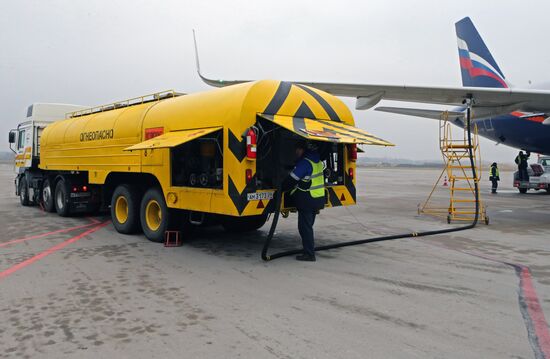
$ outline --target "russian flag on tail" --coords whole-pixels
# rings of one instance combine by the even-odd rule
[[[463,86],[475,87],[507,88],[509,87],[502,72],[469,17],[466,17],[455,24],[458,46],[459,57],[462,76]]]

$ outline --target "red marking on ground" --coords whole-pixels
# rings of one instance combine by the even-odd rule
[[[7,277],[15,272],[28,266],[39,260],[44,258],[49,255],[71,244],[92,233],[97,231],[107,225],[111,221],[105,221],[107,222],[100,223],[78,235],[47,249],[44,251],[5,270],[0,273],[0,279]]]
[[[539,347],[545,358],[550,358],[550,334],[547,323],[532,281],[532,277],[529,268],[521,265],[521,271],[519,275],[521,280],[521,285],[528,313],[531,318],[536,337],[538,341]]]
[[[89,220],[96,224],[102,223],[102,222],[92,217],[88,217]]]
[[[78,229],[88,227],[99,223],[101,223],[96,220],[91,219],[95,222],[87,224],[63,229],[61,229],[44,233],[27,237],[22,238],[13,240],[6,242],[0,243],[0,248],[3,247],[13,244],[23,242],[28,240],[40,238],[59,233],[63,233]]]
[[[535,289],[533,283],[531,273],[528,267],[520,264],[508,262],[485,255],[464,250],[454,249],[439,244],[424,242],[433,246],[455,251],[497,263],[506,265],[514,268],[519,277],[520,305],[522,304],[521,296],[527,309],[527,313],[538,344],[538,348],[545,358],[550,358],[550,334],[549,327]]]

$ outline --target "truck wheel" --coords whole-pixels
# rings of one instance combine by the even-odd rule
[[[526,188],[518,188],[519,192],[522,194],[528,193],[527,192],[528,189]]]
[[[42,190],[41,195],[42,193],[42,201],[44,208],[45,211],[50,213],[55,211],[55,206],[53,192],[50,182],[47,178],[43,184]]]
[[[150,188],[144,195],[141,201],[140,212],[140,221],[143,232],[147,238],[151,241],[159,243],[163,242],[164,240],[165,231],[170,229],[171,214],[166,204],[162,191],[158,188]]]
[[[262,227],[266,223],[267,219],[267,215],[258,215],[256,216],[239,217],[229,216],[222,216],[220,221],[224,229],[229,232],[235,233],[239,233],[253,231],[258,229]]]
[[[116,230],[120,233],[128,234],[135,233],[139,230],[140,212],[140,193],[135,187],[123,184],[116,187],[111,200],[111,215],[113,224]]]
[[[29,192],[27,181],[25,177],[22,177],[19,182],[19,194],[20,202],[22,206],[28,206],[30,205]]]
[[[57,182],[55,189],[55,195],[54,199],[55,207],[57,214],[63,217],[70,216],[69,195],[68,190],[66,184],[64,180],[61,180]]]

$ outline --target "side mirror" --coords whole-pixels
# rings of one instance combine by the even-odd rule
[[[14,131],[10,131],[9,134],[9,143],[11,144],[15,143],[15,133]]]

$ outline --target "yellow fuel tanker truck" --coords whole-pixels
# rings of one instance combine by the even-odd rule
[[[298,84],[269,80],[261,80],[193,94],[182,94],[169,91],[91,108],[60,106],[57,111],[71,109],[63,118],[41,117],[30,108],[30,118],[10,133],[10,145],[16,153],[16,191],[22,205],[39,204],[47,211],[66,216],[80,212],[91,212],[110,207],[113,225],[119,233],[133,233],[141,231],[152,241],[162,241],[166,230],[181,228],[185,234],[195,225],[206,223],[221,223],[227,230],[242,231],[257,229],[265,223],[269,212],[292,209],[292,203],[284,198],[281,208],[275,208],[274,192],[293,167],[295,142],[305,139],[318,142],[325,169],[326,207],[356,204],[355,163],[357,156],[357,144],[389,146],[387,142],[355,127],[351,112],[340,100],[324,92]],[[43,106],[34,106],[35,111],[48,109]]]

